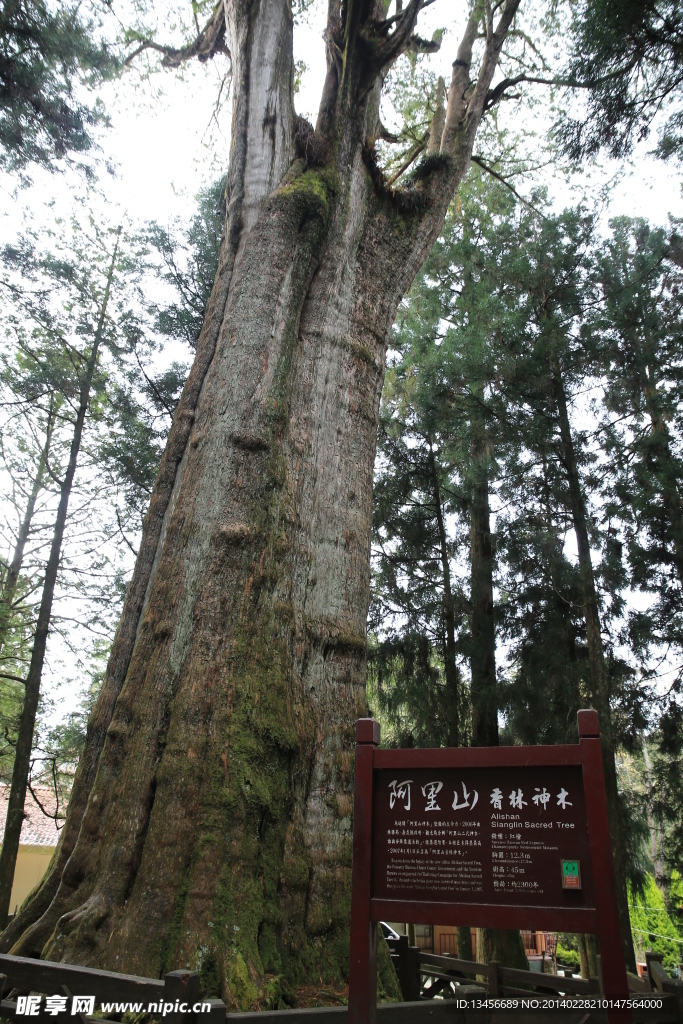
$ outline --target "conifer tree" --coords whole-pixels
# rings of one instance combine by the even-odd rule
[[[558,134],[571,156],[577,160],[594,155],[603,147],[615,158],[630,153],[635,143],[648,137],[655,120],[659,121],[658,155],[680,157],[683,151],[683,7],[678,0],[585,0],[572,11],[572,30],[567,34],[570,41],[563,82],[581,85],[585,90],[585,114],[568,118],[565,112],[558,125]]]
[[[91,391],[98,364],[99,351],[106,338],[108,308],[118,253],[120,232],[119,227],[105,274],[104,286],[96,300],[96,309],[81,309],[82,326],[94,315],[93,331],[87,349],[80,353],[68,336],[62,337],[65,352],[77,367],[73,397],[75,416],[66,467],[59,485],[59,502],[45,573],[30,662],[24,686],[24,697],[17,735],[11,785],[0,859],[0,928],[6,924],[23,819],[35,725],[49,628],[70,498],[83,436],[85,419],[91,400]],[[46,341],[48,350],[60,336],[56,323]],[[34,354],[37,361],[47,361],[48,351]],[[58,270],[59,277],[72,271],[63,265]],[[96,283],[88,274],[87,291]]]
[[[681,241],[674,226],[670,232],[651,229],[644,221],[616,220],[595,268],[603,300],[591,320],[606,376],[604,428],[604,443],[614,466],[614,483],[610,499],[610,514],[622,526],[631,586],[654,596],[648,609],[632,613],[630,623],[631,645],[647,665],[649,647],[655,644],[680,651],[683,638],[683,512],[681,497],[683,477],[681,401],[683,384],[680,344],[683,327],[680,299],[683,276],[681,269]]]
[[[624,803],[619,799],[614,756],[618,743],[628,742],[642,723],[643,693],[632,682],[632,670],[614,656],[606,624],[621,615],[626,578],[609,533],[603,538],[589,495],[600,497],[605,475],[592,472],[599,453],[585,431],[577,430],[570,416],[570,402],[600,371],[601,350],[588,326],[589,312],[599,297],[591,282],[591,222],[574,211],[553,219],[517,209],[499,197],[496,213],[462,207],[462,222],[449,238],[451,219],[411,297],[414,308],[404,319],[424,317],[428,334],[440,324],[444,341],[422,362],[416,346],[402,370],[411,403],[422,385],[441,413],[440,432],[442,462],[453,467],[451,493],[457,492],[472,535],[474,482],[483,488],[483,511],[493,475],[500,509],[496,528],[505,565],[501,567],[501,625],[510,645],[511,676],[504,690],[494,683],[496,710],[506,708],[508,737],[559,742],[575,737],[576,710],[589,703],[600,712],[625,953],[632,960],[626,889],[630,853]],[[578,562],[574,567],[562,552],[568,528],[577,536]],[[443,454],[455,451],[455,438],[467,442],[467,458],[449,462]],[[596,542],[607,554],[596,569],[591,548]],[[476,658],[470,657],[473,705],[479,699],[475,685]],[[492,604],[493,576],[487,575],[482,597]],[[495,666],[495,641],[482,646]],[[477,638],[471,625],[469,648],[476,652]],[[605,601],[598,586],[602,577],[609,590]],[[476,589],[470,587],[472,624]],[[470,544],[470,567],[474,565],[475,544]],[[428,292],[442,296],[440,305]]]
[[[101,101],[84,96],[84,86],[92,89],[119,71],[120,63],[113,46],[106,41],[99,13],[94,5],[65,3],[49,4],[39,0],[5,0],[0,11],[0,166],[23,172],[30,163],[53,169],[55,160],[91,150],[95,128],[106,120]]]

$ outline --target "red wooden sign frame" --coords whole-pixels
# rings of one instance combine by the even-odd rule
[[[600,943],[603,987],[606,999],[626,999],[629,993],[618,915],[598,717],[594,710],[578,711],[579,744],[567,745],[518,747],[439,748],[395,750],[379,750],[380,726],[372,719],[359,719],[356,726],[356,744],[348,1024],[375,1024],[377,979],[376,964],[377,922],[381,920],[473,926],[504,929],[529,927],[570,932],[597,933]],[[412,772],[422,769],[523,768],[580,765],[582,774],[591,868],[596,906],[550,906],[500,905],[470,902],[430,902],[372,898],[373,789],[376,771],[384,769]],[[623,1010],[620,1014],[607,1013],[610,1020],[624,1020]]]

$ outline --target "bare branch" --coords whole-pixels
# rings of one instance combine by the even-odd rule
[[[518,200],[530,210],[544,220],[547,220],[544,214],[525,199],[510,183],[506,178],[489,165],[479,156],[472,154],[471,160],[502,184],[513,193]]]
[[[494,27],[493,26],[493,11],[490,0],[485,0],[485,15],[486,37],[487,43],[491,42],[493,38]]]
[[[453,64],[452,76],[449,91],[445,122],[441,142],[441,151],[450,153],[454,147],[457,134],[466,114],[471,87],[470,72],[472,57],[472,47],[477,36],[480,17],[480,9],[476,6],[471,13],[464,33],[458,48],[456,59]]]
[[[401,137],[391,132],[385,127],[380,120],[378,127],[376,138],[391,143],[398,143],[401,141]]]
[[[484,110],[488,110],[501,100],[509,89],[514,87],[522,82],[527,80],[525,74],[521,74],[512,78],[503,79],[494,89],[490,89],[485,97]]]
[[[128,55],[123,64],[128,65],[141,53],[146,50],[151,50],[163,54],[162,66],[169,68],[177,68],[187,61],[196,57],[201,63],[211,59],[219,52],[230,57],[230,53],[225,41],[225,17],[223,0],[219,1],[207,23],[192,43],[185,47],[177,48],[156,43],[153,39],[138,39],[139,44],[133,52]]]
[[[374,68],[378,70],[389,65],[407,48],[413,33],[419,12],[425,5],[422,0],[410,0],[409,4],[396,21],[396,26],[392,34],[387,36],[383,41],[375,45],[373,64]],[[373,34],[377,33],[377,26],[373,26]]]
[[[479,73],[478,80],[470,104],[470,112],[475,119],[481,116],[483,112],[486,98],[499,60],[500,52],[515,14],[521,0],[507,0],[502,10],[497,25],[486,45],[485,51]]]
[[[437,81],[436,92],[436,106],[429,131],[428,156],[439,152],[445,120],[444,98],[445,86],[444,79],[440,76]]]
[[[59,805],[59,798],[57,789],[56,776],[53,770],[53,773],[56,798],[56,809],[54,814],[49,812],[43,805],[37,796],[35,791],[32,787],[30,779],[27,783],[27,787],[33,799],[45,816],[53,820],[57,823],[58,819]],[[54,758],[53,761],[53,768],[54,770]]]
[[[17,682],[25,686],[25,679],[16,675],[4,672],[0,672],[0,679],[5,679]]]
[[[410,153],[391,178],[387,182],[387,187],[390,187],[414,162],[417,157],[423,152],[426,147],[428,139],[428,133],[425,133],[423,137],[418,144]]]
[[[118,507],[115,508],[116,516],[120,535],[127,546],[136,558],[139,552],[133,547],[131,543],[128,539],[125,533],[123,526],[121,522],[120,513]]]

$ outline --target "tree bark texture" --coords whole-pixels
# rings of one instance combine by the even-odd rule
[[[597,956],[599,952],[597,937],[591,934],[580,934],[577,936],[579,949],[580,963],[580,971],[582,978],[588,979],[592,977],[596,979],[598,975],[597,966]]]
[[[590,681],[590,701],[599,714],[606,789],[612,839],[620,924],[627,969],[635,973],[636,968],[628,905],[624,844],[620,814],[614,744],[611,716],[609,683],[604,656],[598,600],[592,564],[586,507],[577,461],[561,373],[559,369],[554,374],[553,387],[559,422],[561,455],[567,480],[570,508],[577,544],[587,638]]]
[[[457,931],[457,951],[458,959],[473,961],[472,941],[471,930],[469,926],[458,926]]]
[[[68,509],[89,401],[93,376],[97,363],[118,248],[118,235],[109,271],[98,322],[80,387],[79,403],[65,476],[60,486],[60,497],[50,550],[46,568],[30,663],[24,689],[24,698],[18,731],[2,848],[0,852],[0,928],[6,925],[24,815],[24,806],[29,775],[31,754],[41,681],[56,582]],[[41,457],[42,466],[47,457],[46,449]]]
[[[412,0],[388,32],[381,2],[329,2],[327,75],[316,130],[295,117],[292,104],[292,18],[289,0],[228,0],[224,12],[235,85],[227,218],[219,269],[193,367],[173,422],[102,691],[92,717],[58,856],[46,883],[2,942],[17,952],[147,975],[186,966],[201,970],[204,987],[243,1007],[256,1001],[264,973],[283,973],[291,980],[343,977],[347,969],[354,733],[355,719],[365,713],[365,656],[373,466],[387,343],[396,307],[439,232],[449,203],[465,171],[498,57],[519,0],[506,0],[486,37],[480,71],[470,84],[471,53],[484,7],[471,17],[454,66],[440,150],[425,161],[409,187],[396,193],[385,186],[373,156],[382,72],[409,41],[421,3]]]

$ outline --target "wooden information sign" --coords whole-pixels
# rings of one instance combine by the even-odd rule
[[[379,750],[379,724],[370,718],[357,721],[356,746],[348,1024],[374,1024],[376,1003],[376,956],[377,924],[379,920],[501,928],[529,928],[599,934],[604,992],[607,999],[627,999],[628,986],[619,925],[597,711],[578,712],[579,741],[577,745]]]

